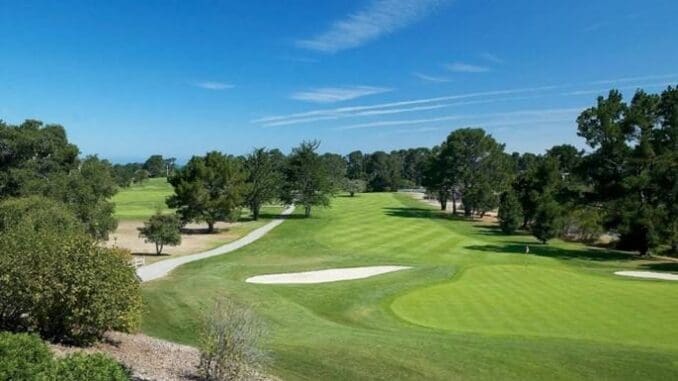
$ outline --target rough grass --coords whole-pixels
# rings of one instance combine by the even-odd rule
[[[657,266],[653,262],[637,260],[625,253],[604,251],[557,241],[544,247],[527,235],[505,236],[484,224],[445,216],[402,194],[368,194],[353,198],[338,197],[331,209],[315,211],[312,219],[301,219],[296,215],[261,240],[232,254],[184,265],[164,279],[144,285],[145,315],[142,329],[151,335],[195,345],[200,311],[211,305],[215,296],[222,295],[250,305],[267,324],[272,336],[266,345],[274,360],[271,372],[287,380],[305,379],[374,380],[407,379],[462,380],[588,379],[605,380],[644,379],[675,379],[678,375],[678,331],[669,321],[678,315],[677,283],[628,279],[611,275],[614,270]],[[243,283],[248,276],[269,273],[292,272],[336,267],[386,264],[414,266],[412,269],[361,280],[314,285],[257,285]],[[526,243],[530,245],[530,255],[523,254]]]

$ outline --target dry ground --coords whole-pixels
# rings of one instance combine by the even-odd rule
[[[181,246],[165,246],[162,256],[157,256],[155,252],[155,245],[151,243],[145,243],[143,238],[139,237],[138,228],[143,226],[143,221],[126,220],[128,221],[120,221],[117,229],[105,244],[110,247],[115,246],[128,249],[136,256],[143,256],[147,265],[160,260],[208,250],[235,240],[245,235],[250,231],[266,223],[266,220],[230,223],[219,222],[215,225],[216,233],[206,234],[206,224],[189,224],[183,229]]]

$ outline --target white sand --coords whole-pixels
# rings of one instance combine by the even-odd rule
[[[187,263],[232,252],[249,244],[259,239],[286,220],[279,218],[272,221],[254,230],[245,236],[237,240],[213,249],[203,252],[161,261],[148,265],[137,268],[137,274],[143,283],[144,282],[160,278],[165,276],[175,268]],[[283,216],[291,214],[294,210],[294,206],[290,206],[280,214]]]
[[[669,280],[674,281],[678,281],[678,274],[667,273],[646,271],[619,271],[614,273],[617,275],[633,277],[651,279]]]
[[[251,277],[246,280],[247,283],[268,284],[311,284],[332,282],[346,280],[362,279],[382,274],[411,268],[407,266],[371,266],[369,267],[339,268],[304,272],[276,274],[262,275]]]

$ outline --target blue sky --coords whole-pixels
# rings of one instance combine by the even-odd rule
[[[278,147],[286,151],[304,139],[321,139],[321,150],[338,152],[386,150],[438,144],[455,127],[481,126],[507,145],[507,150],[540,152],[558,142],[584,146],[576,134],[575,116],[609,88],[620,88],[629,98],[638,86],[654,92],[678,81],[678,1],[591,0],[557,1],[442,0],[278,1],[0,1],[0,119],[15,124],[29,117],[66,126],[70,138],[86,153],[95,153],[115,161],[140,160],[155,152],[184,159],[214,149],[240,155],[256,146]]]

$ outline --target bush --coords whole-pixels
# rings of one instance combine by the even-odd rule
[[[80,231],[84,232],[84,225],[80,222],[66,205],[58,201],[39,196],[28,197],[9,199],[0,203],[0,231],[4,231],[19,226],[32,227],[35,231],[56,230],[64,232],[75,231]]]
[[[47,339],[81,345],[88,344],[101,337],[104,332],[111,329],[131,331],[139,324],[141,304],[139,281],[131,264],[129,254],[119,250],[99,247],[90,237],[78,232],[65,232],[54,229],[37,232],[30,227],[20,226],[0,234],[0,247],[4,248],[0,259],[0,329],[16,331],[29,330],[37,332]]]
[[[266,357],[259,344],[263,333],[262,325],[250,310],[222,300],[217,300],[212,310],[204,317],[203,328],[200,340],[200,354],[199,373],[204,379],[217,381],[234,380],[249,380],[255,378],[257,371],[263,364]]]
[[[75,353],[57,361],[54,372],[54,380],[84,381],[125,381],[130,380],[130,374],[121,365],[114,360],[102,354],[89,354]]]
[[[0,335],[0,380],[48,380],[47,376],[51,370],[53,365],[52,355],[47,347],[40,338],[34,335],[26,334],[14,334],[3,331]]]

